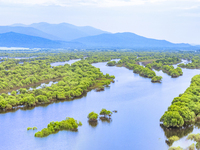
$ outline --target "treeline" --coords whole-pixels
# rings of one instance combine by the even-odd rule
[[[192,79],[190,87],[182,94],[179,95],[179,97],[175,97],[173,101],[172,100],[172,104],[164,114],[161,118],[160,121],[164,123],[162,124],[166,127],[181,127],[185,124],[187,123],[194,122],[199,118],[200,114],[200,98],[199,94],[200,90],[200,75],[197,75],[192,78]]]
[[[32,106],[45,103],[50,103],[51,101],[69,99],[72,97],[76,97],[80,96],[91,88],[96,88],[100,87],[104,85],[108,85],[115,77],[108,74],[104,75],[103,74],[100,70],[99,68],[96,68],[84,60],[73,63],[70,67],[68,64],[67,64],[63,66],[58,66],[54,68],[49,68],[49,72],[46,72],[46,76],[57,77],[61,77],[59,82],[57,84],[53,84],[49,87],[47,87],[40,89],[35,89],[31,91],[29,91],[24,88],[19,89],[20,94],[17,94],[16,91],[11,92],[11,95],[3,93],[0,97],[0,108],[3,109],[12,109],[12,107],[21,105]],[[45,69],[38,71],[38,77],[41,76],[40,73],[44,73]],[[30,71],[32,70],[33,72],[38,69],[35,69],[30,66]],[[54,76],[51,76],[51,71],[55,72]],[[31,78],[29,76],[26,80]],[[46,66],[45,64],[42,65]],[[23,71],[26,72],[26,70]]]

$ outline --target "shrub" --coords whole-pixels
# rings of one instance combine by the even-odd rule
[[[32,127],[28,127],[27,130],[32,130],[33,128]]]
[[[73,118],[66,118],[66,119],[59,122],[56,121],[56,122],[53,121],[48,124],[47,127],[47,128],[42,129],[42,130],[35,133],[35,137],[44,137],[49,135],[53,133],[55,133],[62,130],[77,130],[79,124],[82,125],[82,123],[81,122],[77,123],[77,121]]]

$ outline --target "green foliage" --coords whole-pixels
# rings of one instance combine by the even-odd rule
[[[167,73],[168,74],[173,77],[177,77],[183,74],[182,69],[179,67],[178,66],[175,70],[173,66],[165,65],[162,67],[163,72]]]
[[[37,130],[37,127],[33,127],[32,129],[32,127],[28,127],[27,130]]]
[[[160,121],[164,123],[162,124],[167,127],[180,127],[184,125],[184,121],[182,117],[177,111],[166,111],[162,117],[161,117]]]
[[[0,106],[1,108],[5,108],[7,106],[8,102],[5,100],[0,100]]]
[[[151,81],[152,82],[160,82],[162,80],[162,76],[154,76]]]
[[[195,142],[200,142],[200,134],[189,134],[187,138],[188,140],[197,141]]]
[[[173,136],[167,139],[169,140],[167,141],[172,142],[180,140],[179,139],[179,137],[177,136]]]
[[[194,122],[196,118],[197,119],[199,118],[200,110],[200,98],[199,94],[200,90],[200,75],[197,75],[192,78],[192,79],[190,87],[182,94],[178,97],[174,98],[173,102],[172,100],[172,105],[169,107],[167,112],[162,116],[161,120],[166,127],[169,127],[170,125],[173,127],[179,127],[183,125],[186,122]],[[182,119],[177,119],[180,120],[181,121],[177,122],[177,125],[171,123],[172,121],[172,119],[176,119],[178,118],[182,118]],[[183,118],[184,123],[182,125],[182,121]],[[174,111],[175,113],[176,111],[176,117],[175,115]]]
[[[47,128],[42,129],[42,130],[35,133],[35,137],[44,137],[57,132],[63,130],[77,130],[78,126],[80,123],[80,121],[78,125],[77,121],[73,118],[66,118],[66,120],[63,120],[59,122],[58,121],[54,122],[50,122],[47,126]]]
[[[197,134],[189,134],[187,138],[189,140],[191,140],[196,142],[196,149],[200,149],[200,134],[199,133]],[[194,144],[193,144],[189,147],[190,149],[188,150],[194,150],[195,148],[194,149]]]
[[[32,130],[33,128],[32,127],[28,127],[27,130]]]
[[[163,58],[155,61],[156,63],[160,63],[164,65],[171,65],[176,64],[182,61],[178,58],[176,57],[166,57],[168,58]]]
[[[191,145],[186,149],[191,150],[195,150],[195,144],[194,143]]]
[[[112,115],[112,112],[103,108],[100,112],[100,115],[104,115],[104,117]]]
[[[33,127],[33,130],[37,130],[37,127]]]
[[[79,97],[85,92],[92,88],[96,88],[101,87],[104,85],[109,85],[113,78],[115,77],[108,74],[104,75],[100,70],[101,69],[96,68],[90,64],[86,60],[82,60],[74,63],[70,66],[69,65],[59,66],[51,68],[47,63],[42,60],[40,61],[33,61],[29,63],[23,64],[26,66],[32,67],[32,72],[38,81],[45,80],[40,76],[44,76],[40,73],[44,72],[45,76],[48,75],[52,78],[60,80],[57,84],[52,84],[51,87],[45,87],[41,89],[35,89],[30,91],[25,88],[20,88],[19,90],[20,94],[17,94],[16,91],[12,91],[10,95],[3,93],[0,98],[0,109],[12,109],[13,106],[23,105],[30,106],[34,106],[41,103],[49,103],[55,100],[69,99],[72,97]],[[39,69],[39,72],[34,72],[37,68],[34,69],[34,65],[39,66],[44,69]],[[27,69],[23,69],[23,73],[25,73]],[[32,84],[32,77],[31,79],[29,84]],[[31,75],[27,75],[27,78],[30,78]],[[26,78],[21,78],[21,80],[25,79]]]
[[[171,147],[167,150],[184,150],[180,147]]]
[[[155,72],[150,69],[149,68],[134,64],[132,65],[128,63],[127,65],[129,69],[130,65],[131,67],[132,68],[134,73],[137,73],[144,77],[152,78],[157,75],[155,73]]]
[[[183,63],[179,64],[178,66],[182,68],[195,69],[199,69],[200,67],[200,57],[199,56],[195,56],[192,60],[192,62],[190,63],[185,64]]]
[[[94,112],[90,112],[87,117],[89,120],[90,121],[97,121],[98,115],[98,114]]]
[[[80,120],[78,123],[78,126],[82,126],[82,122]]]
[[[80,96],[85,92],[92,88],[97,88],[105,85],[109,85],[110,83],[115,77],[108,74],[104,75],[99,68],[92,67],[91,63],[100,62],[107,62],[113,59],[121,59],[115,64],[118,66],[124,66],[127,68],[134,70],[135,73],[139,73],[141,76],[156,79],[156,73],[151,69],[162,69],[164,65],[170,65],[178,63],[182,59],[186,59],[191,60],[197,69],[200,65],[199,60],[200,52],[189,52],[181,51],[177,52],[167,51],[163,52],[155,51],[154,52],[146,51],[112,50],[100,51],[102,50],[90,51],[77,51],[47,50],[49,51],[43,50],[39,52],[33,52],[28,50],[26,51],[15,51],[15,53],[7,52],[9,51],[0,52],[0,56],[5,57],[31,57],[33,58],[21,59],[4,58],[0,65],[0,92],[1,90],[0,105],[0,109],[12,109],[13,106],[23,105],[32,106],[42,103],[49,103],[55,100],[67,99]],[[50,87],[46,87],[31,91],[24,88],[27,87],[44,82],[51,81],[51,80],[58,81],[58,83]],[[188,108],[197,115],[200,113],[198,98],[193,97],[194,100],[187,105]],[[71,65],[66,64],[62,66],[51,67],[50,63],[55,62],[62,62],[77,58],[81,58],[81,60]],[[169,70],[165,73],[170,73],[170,75],[175,77],[182,74],[182,70],[179,68]],[[138,65],[138,62],[142,62],[146,67]],[[198,89],[193,89],[192,93],[197,93]],[[19,94],[13,90],[19,89],[20,94]],[[7,94],[4,93],[11,92],[11,97]],[[23,62],[23,64],[19,64],[19,62]]]
[[[116,65],[116,61],[110,61],[106,64],[109,66],[115,66]]]

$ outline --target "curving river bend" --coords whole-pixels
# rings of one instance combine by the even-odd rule
[[[197,74],[200,74],[200,70],[192,69],[183,69],[183,75],[178,78],[172,78],[161,71],[155,73],[164,77],[163,78],[162,83],[151,83],[151,79],[141,77],[137,74],[134,74],[132,70],[129,70],[123,67],[110,67],[106,66],[106,63],[95,63],[94,66],[100,68],[103,73],[108,73],[116,76],[115,83],[111,83],[110,87],[105,88],[105,91],[100,92],[90,91],[82,98],[71,101],[66,101],[54,103],[46,106],[40,106],[27,110],[20,109],[14,112],[4,113],[0,113],[0,149],[3,150],[11,149],[20,150],[58,150],[62,150],[66,149],[71,150],[103,150],[101,149],[108,150],[112,149],[119,150],[123,149],[132,150],[167,150],[168,146],[165,142],[166,138],[165,133],[160,126],[159,120],[160,118],[170,105],[173,98],[184,92],[189,85],[192,77]],[[44,138],[35,138],[33,134],[37,131],[26,131],[27,127],[31,127],[35,126],[40,130],[46,127],[49,122],[54,121],[61,121],[67,117],[72,117],[82,122],[83,126],[79,128],[78,132],[62,131]],[[116,110],[119,112],[112,114],[112,122],[105,122],[99,121],[96,127],[89,125],[87,118],[88,113],[92,111],[99,112],[103,108],[110,110]],[[174,146],[180,146],[185,147],[190,145],[189,141],[185,141],[185,137],[179,141],[174,143]],[[200,131],[194,128],[192,132],[200,132]]]

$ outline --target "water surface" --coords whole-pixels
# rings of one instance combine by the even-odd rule
[[[74,59],[72,60],[71,60],[63,62],[55,62],[50,64],[53,68],[53,66],[57,66],[62,65],[62,66],[66,64],[72,65],[71,64],[80,60],[82,59]]]
[[[3,150],[11,149],[20,150],[25,150],[29,149],[40,150],[48,149],[49,150],[66,150],[64,149],[73,150],[112,150],[120,150],[124,149],[131,150],[167,150],[168,146],[165,142],[166,138],[165,133],[160,126],[159,119],[171,104],[173,98],[184,92],[190,84],[191,78],[195,75],[200,73],[200,70],[194,69],[183,69],[183,76],[176,78],[172,78],[161,71],[156,71],[156,74],[163,76],[162,83],[151,83],[151,79],[142,77],[123,67],[110,67],[106,66],[106,62],[102,63],[95,63],[94,66],[100,68],[103,73],[108,73],[116,76],[115,83],[111,83],[110,87],[105,88],[105,91],[100,92],[90,91],[84,97],[71,101],[64,101],[55,103],[45,106],[40,106],[27,110],[20,109],[14,112],[0,114],[0,121],[1,125],[0,132],[0,142],[1,140],[0,149]],[[36,126],[40,130],[46,127],[49,122],[54,121],[61,121],[67,117],[72,117],[82,122],[83,126],[79,128],[78,132],[62,131],[44,138],[35,138],[33,134],[37,131],[26,131],[27,127],[31,127]],[[103,108],[110,110],[116,110],[119,112],[112,114],[112,122],[105,122],[99,121],[96,127],[89,125],[87,118],[88,113],[92,111],[99,112]],[[176,141],[175,145],[182,144],[184,143],[184,137],[178,144]]]

